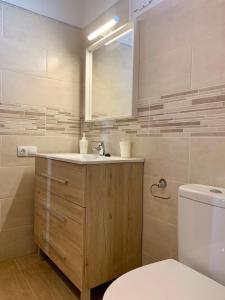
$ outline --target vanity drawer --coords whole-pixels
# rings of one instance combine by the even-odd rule
[[[58,266],[79,288],[82,284],[83,270],[83,242],[84,238],[82,225],[68,218],[65,218],[63,215],[59,214],[52,210],[47,209],[43,204],[37,203],[35,205],[35,240],[39,246]]]
[[[45,203],[35,202],[35,232],[41,234],[43,232],[47,232],[51,235],[54,233],[64,237],[71,241],[76,249],[81,253],[83,252],[84,234],[84,228],[83,221],[79,222],[75,221],[68,217],[60,211],[50,205],[46,205]],[[84,219],[85,213],[84,211],[81,219]]]
[[[52,184],[51,189],[53,193],[57,193],[59,195],[63,195],[65,198],[82,206],[84,206],[85,186],[86,170],[86,166],[83,166],[75,164],[67,163],[59,161],[54,161],[53,159],[52,164],[52,170],[53,178],[62,178],[65,182],[63,184],[54,180],[55,179],[52,180]]]
[[[83,260],[84,262],[83,256],[73,246],[70,241],[65,238],[60,239],[57,235],[50,235],[44,232],[43,232],[42,236],[35,236],[35,241],[42,250],[60,269],[79,289],[82,289],[83,283],[83,273],[84,267]],[[62,246],[63,243],[63,248]]]
[[[37,165],[39,165],[36,169],[37,181],[37,185],[41,185],[43,189],[51,190],[51,193],[58,195],[62,197],[83,207],[85,207],[85,191],[85,186],[86,166],[82,166],[78,165],[54,160],[50,160],[46,166],[46,161],[41,161],[40,163],[40,158],[38,158]]]
[[[45,206],[51,207],[51,209],[58,212],[66,217],[67,217],[74,221],[83,226],[85,219],[85,208],[83,208],[78,205],[73,203],[73,202],[65,200],[65,199],[54,194],[47,193],[47,192],[41,185],[37,185],[36,187],[35,196],[35,203],[47,207]]]
[[[70,240],[63,236],[54,233],[50,235],[43,235],[42,244],[44,249],[47,249],[47,253],[50,258],[78,288],[82,288],[83,273],[84,267],[84,261],[83,256],[73,245]]]
[[[51,169],[51,160],[44,158],[36,157],[35,162],[35,173],[36,175],[40,175],[42,173],[49,173]]]

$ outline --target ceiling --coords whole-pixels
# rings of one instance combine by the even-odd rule
[[[2,0],[2,2],[6,2],[14,5],[34,12],[57,20],[76,26],[83,28],[99,16],[105,11],[117,2],[119,0]]]

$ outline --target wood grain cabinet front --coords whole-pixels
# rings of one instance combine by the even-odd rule
[[[34,225],[35,239],[37,244],[49,257],[81,291],[81,300],[90,300],[90,289],[115,278],[141,265],[142,223],[142,197],[143,175],[143,163],[134,162],[110,164],[82,165],[42,158],[36,158],[35,218]]]

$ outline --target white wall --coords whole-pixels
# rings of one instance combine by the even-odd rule
[[[69,24],[80,27],[83,25],[83,0],[2,0],[2,2],[6,2],[15,5],[29,10],[40,14]],[[93,2],[90,0],[88,0],[88,2]]]
[[[83,0],[82,2],[84,14],[83,17],[83,26],[85,26],[89,24],[93,21],[108,9],[113,5],[119,1],[120,0]]]

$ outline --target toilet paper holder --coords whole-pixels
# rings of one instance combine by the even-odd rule
[[[167,187],[167,183],[166,179],[162,178],[161,178],[158,183],[159,184],[152,184],[150,189],[152,196],[158,198],[167,200],[171,198],[170,197],[169,195],[160,195],[154,192],[153,189],[155,187],[157,187],[159,189],[165,189]]]

